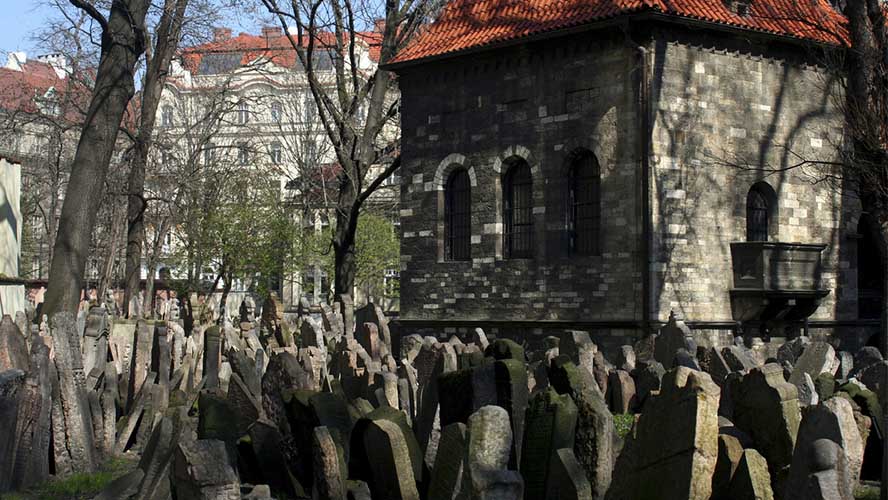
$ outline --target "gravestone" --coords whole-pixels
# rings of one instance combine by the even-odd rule
[[[520,474],[513,470],[507,470],[512,448],[512,432],[509,423],[509,416],[505,409],[497,406],[489,405],[481,408],[468,418],[468,442],[464,476],[463,490],[472,498],[510,498],[517,499],[523,497],[523,481]]]
[[[769,363],[746,374],[736,388],[736,393],[732,394],[733,404],[733,421],[737,427],[749,434],[756,443],[757,448],[767,461],[772,481],[777,489],[781,486],[791,461],[801,418],[797,387],[785,381],[782,369],[778,364]]]
[[[175,453],[173,472],[173,483],[177,498],[183,500],[240,500],[240,484],[236,472],[229,462],[224,442],[216,440],[199,440],[191,442],[180,442],[176,448]]]
[[[706,373],[682,367],[678,367],[667,372],[663,379],[660,394],[652,398],[637,424],[636,439],[637,453],[629,498],[666,498],[709,499],[718,451],[718,409],[720,390]],[[663,481],[666,476],[672,480]]]
[[[14,368],[0,372],[0,430],[5,434],[0,442],[0,494],[10,490],[13,482],[13,473],[17,448],[18,435],[16,433],[18,415],[26,380],[25,372],[18,368]]]
[[[465,424],[458,422],[445,427],[441,431],[440,439],[432,472],[428,495],[428,500],[456,500],[460,499],[465,463],[467,441]]]
[[[849,470],[847,460],[840,445],[827,438],[819,438],[798,447],[796,453],[800,456],[798,465],[794,462],[790,480],[787,484],[784,500],[853,500],[854,481]]]
[[[408,447],[406,437],[400,426],[384,418],[370,421],[363,434],[363,442],[372,474],[368,481],[371,492],[374,498],[382,498],[394,500],[418,500],[419,496]]]
[[[29,359],[28,349],[25,337],[9,315],[4,315],[0,321],[0,372],[13,369],[19,369],[26,372],[28,371]]]
[[[23,489],[45,481],[49,476],[49,455],[51,427],[50,418],[52,407],[52,393],[50,349],[45,343],[48,339],[36,335],[32,340],[29,369],[23,390],[16,423],[15,435],[18,441],[14,469],[12,476],[13,486],[17,489]]]
[[[329,500],[346,500],[348,492],[347,485],[347,477],[348,473],[345,459],[340,448],[331,435],[330,429],[324,426],[314,427],[313,434],[312,452],[314,464],[313,468],[314,472],[313,490],[314,498]]]
[[[63,446],[71,468],[75,472],[91,473],[95,471],[97,461],[93,425],[86,393],[79,339],[72,314],[62,312],[53,315],[50,327],[52,334],[55,370],[58,378],[59,398],[53,400],[59,407],[58,418],[53,414],[53,434],[55,442]]]
[[[222,361],[221,358],[221,329],[217,326],[211,326],[205,330],[204,335],[203,375],[206,380],[204,387],[207,389],[214,389],[220,387],[221,383],[219,376]]]
[[[768,465],[763,457],[754,448],[744,450],[730,486],[730,498],[764,500],[774,500],[774,495],[772,489],[770,475],[768,471]]]
[[[548,476],[550,465],[550,459],[557,449],[574,448],[574,436],[577,420],[577,409],[569,395],[560,395],[551,388],[538,394],[531,400],[527,410],[526,425],[520,471],[524,480],[524,491],[526,499],[544,498],[549,485]]]
[[[613,412],[619,414],[626,414],[635,409],[637,403],[635,382],[628,372],[621,370],[614,370],[610,375],[608,385],[610,405]]]
[[[828,372],[830,368],[835,362],[835,352],[832,346],[825,342],[813,342],[804,349],[804,351],[795,364],[789,382],[798,386],[804,382],[804,374],[808,374],[812,380],[818,377],[821,373]]]
[[[544,498],[548,500],[593,500],[591,487],[582,467],[578,462],[572,449],[564,448],[555,451],[551,457],[549,467],[549,479]]]
[[[685,349],[691,353],[696,353],[696,346],[691,332],[684,322],[678,320],[673,312],[671,311],[667,324],[662,327],[657,336],[654,348],[654,358],[664,366],[667,370],[673,367],[676,353],[680,349]]]

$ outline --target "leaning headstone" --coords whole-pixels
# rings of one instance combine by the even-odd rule
[[[32,341],[29,369],[23,390],[16,423],[15,435],[18,441],[12,477],[14,489],[24,489],[44,481],[49,477],[49,455],[51,427],[50,418],[52,407],[52,384],[50,378],[51,369],[50,350],[44,338],[37,336]]]
[[[316,498],[334,500],[346,500],[348,492],[346,479],[348,474],[345,458],[340,447],[336,443],[327,427],[320,426],[314,428],[312,449],[314,464],[314,471],[313,492]]]
[[[627,498],[667,498],[708,499],[711,493],[712,481],[718,453],[718,409],[720,390],[707,373],[692,370],[685,367],[678,367],[666,373],[663,379],[660,393],[651,400],[637,423],[636,440],[637,451],[635,469]],[[669,481],[662,481],[665,476],[673,479]],[[672,429],[671,434],[664,429]]]
[[[819,438],[797,448],[796,453],[799,457],[798,465],[794,462],[784,496],[784,500],[854,500],[854,483],[849,470],[847,460],[840,445],[827,438]]]
[[[133,401],[137,395],[136,392],[144,384],[149,372],[151,371],[152,351],[154,336],[153,328],[147,323],[141,320],[136,324],[134,332],[135,338],[132,342],[132,353],[129,360],[129,384],[126,409],[129,410],[132,408]]]
[[[730,494],[730,486],[742,458],[744,449],[738,438],[732,435],[720,433],[718,437],[718,454],[712,480],[712,498],[715,500],[727,499],[732,498]]]
[[[732,371],[737,371],[742,373],[746,373],[756,367],[757,364],[750,351],[744,347],[734,345],[723,348],[721,353],[725,361]]]
[[[635,382],[627,371],[620,370],[616,370],[609,375],[608,388],[611,410],[617,414],[624,414],[628,413],[635,408],[637,402]]]
[[[212,326],[204,332],[204,357],[203,372],[206,380],[205,385],[205,389],[214,389],[220,387],[221,383],[219,377],[219,373],[221,369],[221,329],[217,326]]]
[[[24,336],[12,319],[9,315],[4,315],[0,321],[0,372],[13,369],[18,369],[28,372],[29,357],[27,344]]]
[[[86,393],[82,361],[79,345],[79,335],[77,334],[73,316],[69,313],[62,312],[54,314],[50,325],[52,334],[55,366],[58,378],[59,400],[54,401],[61,409],[59,413],[60,421],[53,416],[53,430],[56,443],[63,443],[71,468],[75,472],[92,473],[97,465],[96,450],[93,429],[93,425]]]
[[[508,414],[505,409],[492,405],[483,407],[469,417],[467,454],[463,488],[472,498],[487,499],[505,498],[518,499],[523,497],[523,481],[519,472],[507,470],[512,448],[512,433]]]
[[[162,417],[155,426],[143,451],[139,464],[139,469],[145,472],[139,485],[135,500],[147,500],[169,496],[169,471],[174,447],[176,446],[178,439],[176,427],[170,418]]]
[[[650,394],[655,391],[659,391],[662,378],[665,373],[665,370],[660,362],[653,361],[649,362],[640,362],[632,373],[633,378],[635,382],[637,408],[642,409]]]
[[[854,367],[854,360],[852,354],[846,351],[839,351],[836,355],[839,365],[835,378],[839,380],[846,381],[850,376]]]
[[[819,439],[828,439],[839,445],[847,459],[847,481],[855,486],[862,466],[864,447],[854,416],[851,402],[842,397],[834,397],[823,403],[806,409],[799,429],[797,444],[792,457],[792,463],[786,489],[804,489],[806,483],[810,482],[809,476],[812,472],[811,456],[813,443]]]
[[[780,363],[787,362],[793,365],[795,364],[806,348],[811,342],[809,337],[802,336],[787,342],[786,342],[779,347],[777,353],[777,359]]]
[[[797,386],[798,392],[799,404],[803,407],[815,405],[819,402],[819,397],[814,383],[809,374],[804,373],[802,383]]]
[[[377,419],[369,423],[363,435],[364,447],[368,455],[372,476],[368,482],[373,498],[384,498],[394,500],[419,500],[419,495],[411,461],[410,452],[402,429],[396,423],[383,419]]]
[[[382,343],[391,352],[393,341],[389,327],[387,318],[380,307],[373,303],[368,303],[365,307],[355,310],[355,325],[362,325],[366,323],[371,323],[375,324]]]
[[[804,374],[808,374],[813,380],[822,373],[829,371],[835,360],[835,352],[832,346],[825,342],[813,342],[804,349],[804,351],[795,364],[789,382],[798,385],[804,382]]]
[[[871,365],[882,361],[883,359],[880,351],[876,347],[870,346],[866,346],[861,349],[855,354],[853,362],[853,368],[849,376],[850,377],[857,377],[860,372]]]
[[[633,347],[630,345],[622,345],[617,352],[616,366],[619,370],[623,370],[627,372],[630,372],[635,369],[636,363],[636,356]]]
[[[751,435],[758,449],[767,461],[772,480],[777,488],[782,483],[792,459],[801,418],[797,387],[785,381],[781,367],[773,362],[760,367],[751,370],[736,387],[736,393],[732,394],[733,404],[733,421],[737,427]]]
[[[428,500],[456,500],[460,498],[463,477],[465,466],[466,442],[466,425],[458,422],[445,427],[441,431],[437,452],[428,493]]]
[[[696,346],[691,332],[684,322],[678,320],[673,312],[671,312],[667,324],[661,328],[657,336],[654,348],[654,358],[664,366],[667,370],[673,367],[676,352],[680,349],[685,349],[691,353],[696,353]]]
[[[132,471],[108,483],[92,500],[117,500],[130,498],[137,493],[145,474],[141,469],[137,468]]]
[[[750,448],[743,451],[742,457],[730,485],[730,498],[764,500],[773,500],[774,498],[768,466],[764,458],[754,449]]]
[[[577,407],[568,395],[559,395],[554,389],[550,388],[537,394],[531,401],[528,407],[520,471],[525,482],[524,492],[527,499],[543,498],[549,485],[548,476],[551,456],[558,450],[564,448],[572,449],[574,445],[574,436],[577,419]]]
[[[240,500],[240,484],[236,472],[229,462],[224,443],[217,440],[198,440],[191,442],[180,442],[176,448],[175,453],[173,472],[173,484],[178,500]]]
[[[0,372],[0,430],[5,434],[0,442],[0,492],[5,492],[11,490],[13,479],[13,473],[16,454],[18,437],[15,432],[16,430],[18,414],[26,379],[25,372],[17,368]]]
[[[603,498],[610,487],[616,452],[615,443],[618,439],[613,421],[613,417],[595,383],[591,378],[572,363],[558,364],[554,362],[550,371],[551,386],[561,394],[567,394],[572,397],[577,408],[578,418],[574,444],[575,456],[585,471],[595,498]]]
[[[582,467],[578,462],[572,449],[564,448],[555,451],[551,456],[549,465],[548,484],[545,493],[545,500],[593,500],[591,487]]]

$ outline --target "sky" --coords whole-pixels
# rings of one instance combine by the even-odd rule
[[[34,45],[31,39],[31,33],[40,27],[42,22],[49,16],[50,9],[41,5],[40,0],[0,0],[3,8],[0,17],[0,51],[4,56],[0,64],[5,64],[5,53],[12,51],[25,51],[31,53]]]

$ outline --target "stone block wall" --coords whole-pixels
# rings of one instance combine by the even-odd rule
[[[640,223],[637,142],[638,127],[632,80],[634,52],[614,34],[602,36],[579,36],[475,55],[447,62],[429,64],[401,74],[403,153],[401,205],[402,252],[401,319],[632,320],[640,319],[641,264],[639,242]],[[599,256],[585,257],[567,256],[565,232],[567,158],[580,147],[594,152],[601,166],[603,252]],[[534,259],[507,259],[503,257],[502,178],[510,158],[526,159],[533,173]],[[458,167],[468,168],[471,185],[471,261],[448,262],[444,259],[443,188],[451,171]]]
[[[811,319],[856,318],[855,252],[849,236],[855,234],[859,205],[829,182],[814,182],[824,177],[823,167],[788,168],[802,160],[835,161],[835,146],[841,142],[842,116],[836,105],[835,81],[825,69],[804,63],[804,53],[775,45],[735,42],[716,36],[663,31],[656,33],[651,51],[653,107],[656,115],[652,137],[652,191],[654,298],[656,318],[665,320],[672,309],[689,320],[708,321],[731,320],[729,289],[733,287],[730,241],[746,241],[746,197],[751,186],[760,181],[768,183],[777,195],[777,211],[769,241],[828,244],[823,256],[822,287],[832,290]],[[747,170],[760,166],[772,172],[766,174]]]

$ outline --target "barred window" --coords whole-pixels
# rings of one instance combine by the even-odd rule
[[[507,258],[531,258],[533,253],[532,177],[529,165],[524,160],[514,163],[507,172],[503,182],[504,216],[504,245]]]
[[[600,170],[596,157],[590,152],[585,152],[574,159],[570,167],[569,178],[569,205],[568,218],[569,250],[572,255],[599,255],[601,250],[600,245],[601,212],[600,199]]]
[[[280,165],[282,161],[282,148],[280,142],[272,142],[270,149],[270,157],[272,164],[276,165]]]
[[[282,104],[278,101],[274,101],[271,105],[271,118],[274,123],[280,123],[282,120]]]
[[[469,176],[465,169],[458,169],[451,174],[448,180],[445,191],[445,236],[447,260],[467,260],[471,258],[470,244],[471,222],[471,190]]]
[[[768,241],[770,212],[771,208],[764,192],[756,185],[751,188],[748,194],[746,206],[747,216],[747,241]]]
[[[247,102],[240,102],[238,106],[237,121],[238,125],[246,125],[249,121],[249,108]]]

